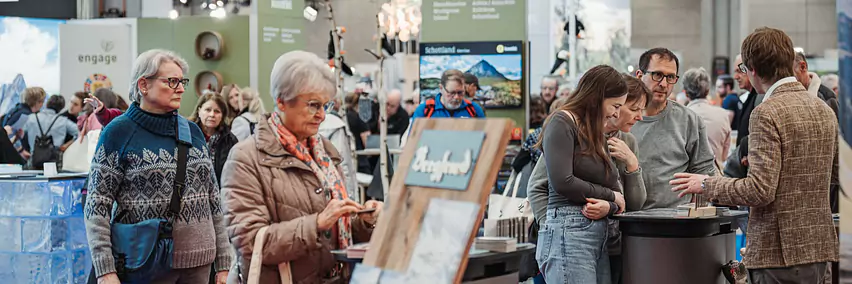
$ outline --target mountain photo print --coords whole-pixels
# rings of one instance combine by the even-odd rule
[[[449,48],[444,50],[451,50],[456,52],[444,52],[440,54],[421,54],[420,61],[420,82],[421,100],[433,98],[440,93],[440,78],[445,71],[453,69],[476,76],[479,82],[480,88],[473,99],[487,108],[514,108],[523,106],[522,90],[523,74],[523,59],[520,52],[509,52],[508,44],[485,43],[475,44],[464,44],[456,43]]]

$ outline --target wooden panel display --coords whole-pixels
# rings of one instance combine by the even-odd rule
[[[461,257],[461,262],[455,275],[455,284],[460,282],[467,263],[467,256],[485,212],[486,204],[501,165],[514,123],[508,119],[417,119],[399,161],[397,170],[391,183],[386,205],[370,241],[370,247],[364,259],[364,264],[387,270],[407,273],[421,230],[421,225],[430,201],[434,198],[474,203],[479,205],[475,223],[468,235],[466,246]],[[485,136],[470,179],[465,190],[444,189],[404,185],[417,150],[418,143],[424,130],[468,131],[484,132]],[[457,137],[445,137],[449,144]],[[455,226],[451,222],[445,226]]]

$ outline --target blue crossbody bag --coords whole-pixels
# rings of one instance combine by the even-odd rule
[[[173,248],[173,242],[172,233],[173,225],[172,221],[165,219],[150,219],[131,224],[116,223],[116,220],[121,220],[126,211],[121,211],[113,218],[111,226],[112,253],[115,260],[116,272],[122,283],[149,283],[153,280],[172,270]],[[176,119],[177,141],[177,167],[169,210],[175,220],[180,214],[182,192],[185,186],[188,151],[191,144],[191,136],[188,121],[178,115]],[[89,284],[95,284],[97,280],[93,268],[89,278]]]

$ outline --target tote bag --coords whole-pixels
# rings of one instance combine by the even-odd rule
[[[256,235],[252,254],[251,263],[246,284],[258,284],[262,265],[262,259],[263,255],[262,252],[268,227],[267,226],[260,229]],[[280,280],[280,284],[291,284],[293,283],[290,265],[290,262],[285,262],[278,265]]]
[[[525,234],[526,228],[522,228],[532,223],[533,215],[529,201],[525,198],[518,198],[517,193],[522,176],[513,171],[502,193],[503,194],[491,194],[489,197],[488,216],[484,221],[484,236],[515,237],[521,242],[526,239]],[[506,224],[525,224],[522,226],[511,226],[510,230],[506,228]],[[508,195],[511,191],[511,196]]]

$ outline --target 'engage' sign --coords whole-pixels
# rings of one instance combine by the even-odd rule
[[[480,131],[424,130],[420,138],[405,181],[406,185],[451,189],[456,190],[466,190],[485,137],[485,133]]]

